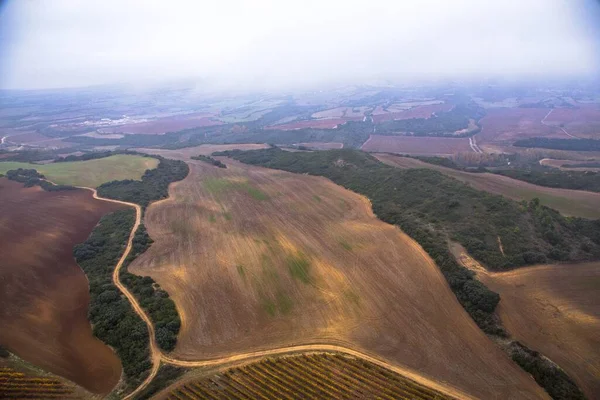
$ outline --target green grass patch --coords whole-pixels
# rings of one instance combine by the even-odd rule
[[[321,196],[315,195],[313,195],[313,199],[318,202],[320,203],[322,201],[320,197]]]
[[[211,193],[217,196],[229,190],[236,190],[245,192],[256,200],[261,201],[268,200],[269,196],[265,193],[247,182],[240,182],[219,178],[209,178],[203,181],[204,187]]]
[[[216,222],[216,217],[212,214],[211,214],[208,219],[209,219],[209,222],[214,223]]]
[[[346,241],[344,240],[340,240],[339,242],[342,247],[346,250],[348,251],[352,251],[353,247]]]
[[[292,277],[301,281],[306,284],[311,283],[310,268],[311,267],[309,259],[301,252],[297,252],[296,254],[291,254],[286,258],[286,262],[288,266],[290,273]]]
[[[225,212],[224,211],[223,216],[227,221],[231,221],[232,220],[232,216],[230,212]]]
[[[277,296],[277,302],[278,308],[280,313],[284,315],[289,313],[293,307],[293,303],[291,299],[287,294],[280,292]]]
[[[247,185],[246,190],[249,195],[255,199],[259,201],[269,200],[269,196],[265,193],[258,189],[249,185],[250,184],[245,184]]]
[[[0,162],[0,174],[4,174],[9,170],[20,168],[27,169],[34,169],[51,181],[57,184],[62,185],[97,187],[104,183],[116,180],[140,180],[142,176],[147,169],[155,169],[158,165],[159,161],[155,158],[133,155],[119,154],[114,156],[84,161],[62,162],[58,163],[42,164],[35,164],[20,162]]]
[[[237,271],[240,276],[241,277],[245,280],[246,278],[245,267],[242,265],[237,264],[236,267]]]
[[[356,305],[359,305],[360,301],[360,299],[359,295],[354,292],[350,290],[346,290],[343,294],[345,299]]]

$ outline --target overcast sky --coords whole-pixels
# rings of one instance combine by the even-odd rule
[[[596,0],[359,0],[189,0],[96,0],[0,0],[0,73],[0,88],[46,88],[129,82],[136,83],[192,77],[225,84],[268,89],[332,83],[363,83],[375,80],[402,82],[424,79],[459,79],[498,76],[520,78],[570,76],[600,76],[600,6]]]

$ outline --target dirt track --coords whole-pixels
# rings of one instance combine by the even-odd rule
[[[472,399],[473,397],[462,391],[446,384],[428,378],[412,370],[394,365],[375,357],[350,348],[328,344],[316,344],[289,346],[266,350],[235,354],[230,356],[212,359],[195,361],[175,359],[162,353],[156,343],[154,327],[150,319],[137,300],[121,282],[119,276],[120,270],[132,247],[133,238],[138,227],[141,222],[141,209],[139,205],[132,203],[100,197],[94,188],[79,187],[92,191],[95,199],[134,207],[136,214],[135,222],[130,234],[126,248],[115,268],[112,277],[114,283],[128,299],[135,311],[144,321],[148,327],[150,338],[150,350],[153,366],[149,375],[136,389],[124,398],[124,400],[132,398],[149,384],[157,374],[161,362],[186,367],[201,367],[261,358],[267,356],[272,356],[304,351],[333,351],[347,354],[363,358],[378,365],[382,366],[441,392],[454,397],[465,399]]]
[[[333,350],[375,358],[379,364],[411,377],[441,382],[478,398],[547,398],[544,392],[483,335],[459,305],[436,267],[419,246],[396,228],[383,223],[373,216],[368,201],[323,179],[240,165],[229,160],[227,171],[185,158],[192,168],[188,178],[171,186],[169,199],[155,203],[147,210],[145,224],[156,243],[130,266],[131,272],[151,276],[169,292],[178,306],[183,323],[177,348],[172,355],[162,357],[163,362],[192,366],[205,366],[303,349]],[[286,278],[287,268],[281,269],[278,252],[291,250],[307,253],[312,261],[313,284],[305,285]],[[277,290],[277,281],[259,280],[267,268],[260,262],[265,251],[274,263],[271,267],[290,295],[293,307],[289,310],[276,309],[271,317],[260,300],[261,295],[271,296],[269,290]],[[217,190],[233,183],[243,190],[222,196],[207,193],[204,178]],[[264,229],[280,220],[284,224],[272,240]],[[258,201],[245,193],[249,185],[268,196]],[[243,260],[244,274],[236,269],[236,261],[227,259],[237,254]],[[260,291],[255,299],[242,274]],[[251,234],[250,240],[239,241],[239,233]],[[159,151],[164,156],[183,157],[174,153]],[[232,285],[242,285],[241,289],[230,290]],[[352,295],[343,295],[349,288]]]

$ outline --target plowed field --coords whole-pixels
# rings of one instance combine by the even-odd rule
[[[501,273],[493,273],[478,272],[479,277],[488,287],[501,295],[498,312],[507,330],[518,340],[548,357],[562,367],[591,400],[598,397],[600,389],[600,262],[574,265],[551,265],[527,268]]]
[[[190,163],[190,173],[186,179],[170,186],[170,198],[153,204],[146,210],[145,223],[155,243],[129,267],[131,272],[151,276],[168,292],[176,303],[182,319],[182,327],[173,357],[194,360],[298,344],[331,343],[359,349],[436,380],[444,381],[479,398],[547,398],[542,390],[478,329],[459,304],[436,266],[417,244],[397,228],[382,222],[373,215],[369,201],[322,178],[248,166],[224,159],[228,168],[223,169],[183,157]],[[181,157],[182,153],[156,150],[166,157]]]
[[[46,192],[38,187],[24,188],[22,184],[0,178],[0,251],[1,257],[0,280],[0,344],[27,361],[46,370],[67,378],[96,393],[108,393],[118,382],[121,372],[120,362],[112,350],[93,336],[88,319],[89,296],[87,279],[73,258],[73,246],[85,240],[102,215],[115,210],[120,206],[92,199],[91,192],[83,190],[55,192]]]

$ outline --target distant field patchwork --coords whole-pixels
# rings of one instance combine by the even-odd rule
[[[154,158],[134,155],[129,155],[119,154],[112,156],[93,160],[69,162],[42,164],[36,164],[17,162],[0,162],[0,173],[4,174],[9,170],[13,170],[18,168],[29,169],[34,169],[56,184],[79,186],[96,187],[108,181],[130,179],[139,180],[147,169],[157,168],[158,160]]]

